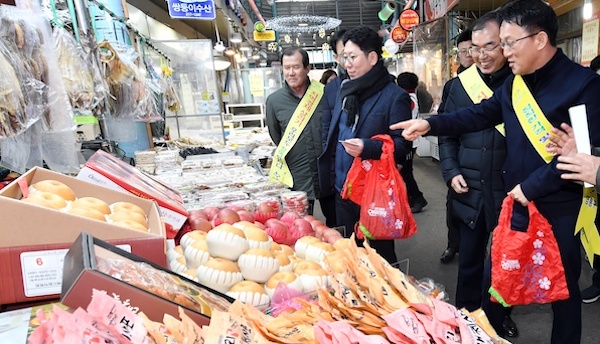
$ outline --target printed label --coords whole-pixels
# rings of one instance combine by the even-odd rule
[[[69,249],[62,249],[60,250],[53,250],[24,252],[20,254],[24,292],[25,296],[30,297],[59,294],[61,293],[61,289],[64,258]],[[126,244],[116,246],[131,253],[131,246]]]

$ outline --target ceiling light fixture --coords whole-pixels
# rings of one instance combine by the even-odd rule
[[[225,70],[230,67],[231,63],[231,61],[223,56],[221,55],[215,55],[217,56],[213,56],[213,61],[214,67],[216,71],[221,71]]]
[[[277,31],[297,33],[315,32],[321,30],[332,30],[336,28],[341,24],[341,20],[334,18],[324,16],[308,15],[295,15],[293,16],[281,16],[267,20],[267,27]]]

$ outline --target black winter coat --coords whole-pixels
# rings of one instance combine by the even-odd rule
[[[504,137],[494,128],[489,128],[481,131],[463,134],[459,136],[439,136],[440,164],[443,177],[449,187],[452,205],[452,215],[473,229],[479,216],[484,215],[486,228],[488,231],[492,231],[496,225],[502,201],[506,195],[502,175],[502,168],[506,158],[506,147]],[[448,95],[443,108],[443,112],[452,112],[463,108],[470,107],[473,103],[463,87],[461,82],[457,77],[451,83]],[[490,76],[480,74],[490,89],[495,90],[500,87],[511,72],[507,65]],[[451,179],[461,173],[469,188],[468,192],[460,194],[456,193],[450,185]]]

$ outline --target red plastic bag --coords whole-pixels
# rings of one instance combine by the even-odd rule
[[[567,299],[569,295],[562,261],[558,245],[550,224],[539,212],[532,201],[528,204],[529,224],[526,232],[511,230],[511,219],[513,211],[514,200],[509,196],[504,199],[498,225],[493,232],[491,252],[492,265],[491,269],[491,286],[489,290],[492,300],[505,306],[524,305],[534,303],[542,304]]]
[[[383,141],[382,152],[380,160],[364,160],[358,157],[354,159],[342,191],[342,198],[350,200],[360,205],[361,209],[359,222],[355,230],[359,239],[367,238],[371,240],[384,240],[408,238],[417,232],[417,227],[409,205],[405,184],[396,166],[394,155],[394,143],[389,135],[376,135],[372,139]]]

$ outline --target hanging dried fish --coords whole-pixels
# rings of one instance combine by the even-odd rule
[[[10,137],[16,135],[24,126],[26,115],[25,106],[25,102],[18,77],[8,59],[0,51],[0,81],[0,136],[5,137]]]

